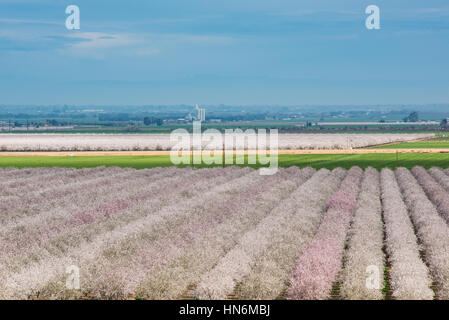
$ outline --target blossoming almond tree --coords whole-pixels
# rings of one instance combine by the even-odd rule
[[[436,296],[440,299],[449,299],[449,227],[442,217],[438,213],[435,207],[427,197],[423,190],[409,171],[403,168],[400,168],[395,172],[402,191],[414,225],[417,231],[418,236],[421,241],[424,251],[425,258],[429,266],[431,273],[436,284]]]
[[[319,208],[320,202],[324,202],[330,191],[337,186],[344,172],[337,170],[330,179],[327,170],[321,170],[307,182],[299,188],[285,201],[281,203],[273,210],[271,214],[250,230],[239,240],[238,244],[221,259],[214,269],[203,275],[203,276],[195,291],[195,295],[201,299],[222,299],[233,292],[235,285],[245,276],[251,272],[251,269],[256,260],[274,243],[278,241],[289,224],[295,223],[295,219],[299,219],[305,223],[310,222],[310,220],[319,219]],[[299,204],[306,205],[305,201],[311,199],[306,195],[321,188],[323,180],[327,182],[332,187],[321,190],[324,194],[315,200],[319,203],[314,202],[310,203],[310,209],[309,214],[303,217],[299,217],[295,214]]]
[[[330,299],[332,285],[339,280],[341,299],[382,299],[382,273],[386,258],[390,269],[388,283],[395,299],[449,299],[449,225],[445,219],[445,205],[448,197],[449,171],[433,168],[427,171],[421,168],[377,171],[369,167],[364,173],[358,168],[326,170],[302,169],[295,167],[280,170],[272,176],[261,176],[255,169],[234,167],[200,169],[171,167],[139,170],[101,167],[81,170],[54,168],[32,169],[0,169],[0,298],[89,298],[122,299],[132,298],[155,299],[199,298],[206,299],[228,298],[251,299]],[[80,271],[80,290],[66,288],[67,267],[73,267]],[[378,268],[378,286],[367,286],[369,274],[367,267]],[[382,245],[387,249],[385,258]]]
[[[430,200],[435,204],[438,211],[448,222],[449,220],[449,195],[447,191],[428,174],[424,168],[420,167],[413,167],[412,172]],[[443,184],[446,179],[443,180]]]
[[[285,220],[280,230],[273,239],[271,244],[257,260],[249,274],[239,284],[236,292],[239,298],[244,299],[273,299],[282,298],[287,288],[287,282],[292,271],[296,260],[304,248],[310,241],[313,237],[318,227],[328,199],[337,189],[343,177],[340,171],[335,171],[319,183],[309,186],[308,192],[299,193],[293,198],[289,199],[295,206],[290,217]]]
[[[306,169],[301,171],[300,175],[284,172],[287,176],[280,175],[271,181],[267,181],[264,188],[260,191],[254,191],[260,195],[248,197],[240,204],[241,210],[233,211],[228,214],[228,219],[204,232],[195,229],[194,233],[200,233],[196,240],[189,244],[182,255],[153,275],[144,283],[140,287],[137,293],[140,297],[154,299],[168,299],[179,298],[187,288],[197,285],[203,274],[212,269],[223,256],[233,248],[236,241],[268,215],[275,207],[288,198],[290,194],[310,177],[314,170]],[[194,293],[188,291],[189,295]]]
[[[383,232],[382,211],[380,199],[380,177],[378,171],[372,168],[367,168],[362,183],[356,211],[349,234],[349,240],[348,249],[345,254],[344,263],[344,268],[342,274],[342,283],[340,287],[340,296],[346,299],[369,300],[374,300],[383,299],[382,289],[383,285],[384,255],[382,250],[383,244]],[[366,282],[369,275],[367,271],[370,267],[374,267],[379,273],[372,275],[380,278],[374,279],[377,283],[378,287],[367,286]]]
[[[288,299],[325,299],[329,298],[333,284],[336,280],[341,267],[347,233],[353,215],[356,209],[356,204],[363,172],[359,167],[353,167],[348,172],[339,189],[331,198],[327,204],[327,208],[317,232],[313,239],[297,260],[290,279],[290,286],[287,293]]]
[[[390,278],[391,276],[391,286],[393,297],[397,299],[424,299],[428,300],[433,299],[434,294],[430,287],[432,283],[428,270],[426,266],[420,257],[419,247],[415,233],[394,174],[390,169],[382,169],[381,176],[382,201],[384,214],[386,238],[386,246],[391,267]]]

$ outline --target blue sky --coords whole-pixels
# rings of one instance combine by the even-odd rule
[[[97,0],[0,0],[0,104],[22,105],[28,104],[122,105],[176,104],[287,105],[332,104],[330,105],[449,103],[449,1],[383,0],[325,0],[225,0],[146,0],[109,1]],[[81,13],[81,30],[65,29],[65,7],[71,4],[79,5]],[[373,3],[381,9],[381,30],[365,29],[365,8]]]

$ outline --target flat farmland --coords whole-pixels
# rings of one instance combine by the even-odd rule
[[[379,169],[386,167],[392,168],[405,167],[410,169],[414,166],[418,165],[426,168],[430,168],[436,166],[443,168],[449,168],[449,153],[427,153],[423,152],[405,153],[379,153],[372,149],[373,153],[357,153],[353,150],[346,153],[326,153],[318,154],[305,152],[301,154],[279,154],[278,162],[280,167],[288,167],[292,166],[305,167],[309,166],[318,169],[322,168],[333,169],[339,167],[347,169],[356,165],[362,168],[372,167]],[[3,156],[0,152],[0,167],[31,168],[48,167],[79,168],[92,168],[100,166],[115,166],[125,168],[145,169],[161,167],[169,167],[173,165],[168,155],[153,155],[149,156],[139,155],[111,155],[93,156],[89,155],[77,156],[67,156],[67,153],[63,153],[58,156],[53,155],[47,156],[38,155],[22,156],[17,156],[17,152],[10,156]],[[207,165],[203,164],[194,166],[198,168],[217,167],[221,167],[221,165]],[[259,164],[253,165],[245,164],[241,166],[247,167],[260,168]],[[248,163],[247,158],[244,163]]]
[[[388,149],[392,148],[397,149],[411,149],[409,148],[418,149],[449,149],[449,139],[446,134],[441,134],[435,137],[416,141],[410,141],[397,143],[393,143],[381,146],[375,147],[377,149]]]
[[[41,168],[37,169],[0,169],[0,298],[11,299],[268,299],[449,299],[449,171],[436,168],[427,170],[421,167],[378,170],[353,167],[348,170],[337,168],[333,170],[292,167],[281,169],[273,176],[261,176],[255,169],[234,167],[199,169],[169,167],[142,170],[99,167],[87,169]],[[79,288],[67,286],[67,270],[78,270]]]
[[[0,134],[0,151],[141,151],[170,150],[176,144],[170,140],[170,134],[74,134]],[[279,134],[279,144],[278,148],[281,150],[312,150],[347,149],[356,148],[428,138],[434,136],[434,134]],[[208,149],[208,142],[202,142],[202,149]],[[209,142],[210,137],[203,140]]]

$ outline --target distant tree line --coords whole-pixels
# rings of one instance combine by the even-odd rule
[[[144,119],[143,121],[145,126],[154,125],[161,126],[163,124],[163,120],[159,118],[153,117],[144,117]]]
[[[403,119],[404,122],[418,122],[419,120],[418,112],[414,111],[415,112],[411,112],[408,116]]]

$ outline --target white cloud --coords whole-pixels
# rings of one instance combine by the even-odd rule
[[[149,47],[147,42],[145,39],[134,34],[114,33],[90,32],[77,32],[65,37],[80,41],[71,43],[61,52],[64,54],[69,54],[96,59],[103,59],[107,56],[114,55],[124,55],[128,56],[133,55],[142,56],[146,56],[159,53],[158,49]]]
[[[125,34],[112,34],[97,32],[78,32],[66,37],[83,40],[81,42],[77,42],[70,45],[70,49],[81,50],[85,50],[107,48],[125,46],[136,44],[140,41],[131,35]]]
[[[112,55],[141,56],[147,56],[159,54],[162,51],[169,51],[178,50],[179,47],[194,46],[226,46],[234,43],[237,39],[233,37],[217,35],[202,35],[175,33],[162,34],[158,33],[153,34],[89,32],[75,32],[63,37],[75,40],[66,46],[61,52],[64,54],[69,54],[97,59],[102,59],[107,56]]]

